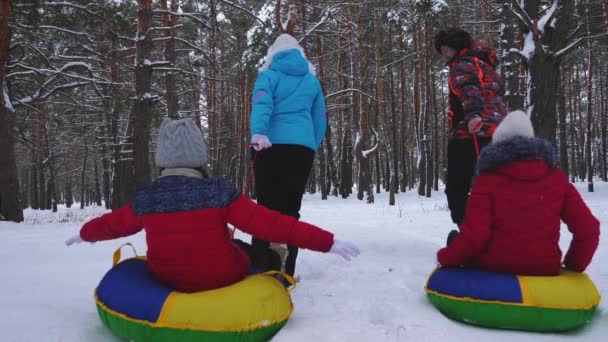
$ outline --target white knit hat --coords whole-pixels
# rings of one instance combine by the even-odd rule
[[[273,43],[269,48],[264,62],[258,71],[263,71],[269,68],[272,63],[274,55],[280,52],[292,49],[297,49],[301,54],[304,59],[306,59],[305,53],[302,47],[294,37],[288,34],[284,33],[284,34],[279,35]],[[309,68],[309,72],[314,75],[316,75],[316,71],[314,66],[308,61]]]
[[[494,143],[506,140],[516,136],[529,137],[534,137],[534,130],[532,124],[528,115],[522,111],[518,110],[509,113],[497,127],[493,135],[492,140]]]
[[[155,161],[158,167],[163,168],[196,168],[201,167],[207,160],[206,149],[201,130],[195,126],[192,120],[188,118],[177,120],[165,118],[161,124],[157,142]]]

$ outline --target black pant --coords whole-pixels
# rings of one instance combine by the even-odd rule
[[[270,270],[280,270],[281,262],[279,254],[275,251],[269,248],[265,254],[265,256],[267,259],[268,266],[264,269],[259,268],[258,271],[264,272]],[[234,239],[233,242],[243,249],[249,257],[251,261],[252,266],[256,269],[255,264],[259,264],[259,260],[256,260],[257,255],[254,251],[253,246],[243,241],[238,239]]]
[[[304,146],[287,144],[275,144],[269,149],[253,153],[255,162],[254,170],[256,194],[258,203],[283,214],[299,219],[302,198],[314,158],[315,151]],[[261,263],[257,266],[263,269],[267,267],[267,251],[270,243],[253,237],[252,244],[256,258]],[[285,263],[285,273],[294,276],[298,247],[288,246],[288,256]]]
[[[475,172],[475,166],[477,161],[477,157],[473,139],[464,140],[452,139],[448,144],[448,155],[446,187],[445,192],[447,196],[448,204],[451,214],[452,221],[459,225],[464,220],[466,204],[472,184],[472,180]],[[491,140],[478,138],[477,140],[480,149],[488,145]]]

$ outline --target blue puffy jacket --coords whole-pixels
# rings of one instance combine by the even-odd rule
[[[309,63],[297,49],[290,49],[276,53],[269,68],[259,73],[253,90],[250,129],[250,134],[262,134],[267,136],[272,144],[292,144],[304,146],[316,151],[322,141],[326,128],[326,112],[324,96],[318,79],[309,72]]]

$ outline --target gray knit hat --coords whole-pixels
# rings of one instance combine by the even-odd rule
[[[157,142],[156,156],[155,161],[158,167],[163,168],[196,168],[200,167],[205,163],[207,158],[206,147],[203,139],[201,130],[195,126],[192,120],[187,118],[178,120],[165,118],[161,124]]]

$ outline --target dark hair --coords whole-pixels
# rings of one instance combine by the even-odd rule
[[[465,48],[470,48],[472,44],[472,39],[470,34],[462,29],[458,28],[448,28],[448,29],[439,31],[434,38],[434,46],[437,52],[441,54],[441,46],[447,46],[453,48],[457,51],[459,51]]]

